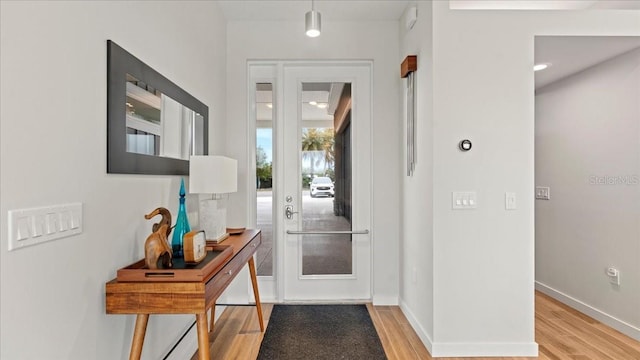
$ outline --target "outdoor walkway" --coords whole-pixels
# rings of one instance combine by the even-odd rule
[[[351,235],[306,235],[301,238],[303,249],[303,275],[320,274],[351,274],[352,268]],[[333,197],[310,198],[308,191],[303,191],[303,207],[302,211],[303,229],[308,230],[351,230],[350,224],[344,218],[333,215]],[[262,276],[272,275],[273,267],[273,230],[271,222],[272,216],[272,198],[271,191],[261,191],[257,195],[257,227],[262,230],[262,244],[257,251],[257,275]]]

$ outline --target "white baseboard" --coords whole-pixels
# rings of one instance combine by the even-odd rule
[[[589,316],[607,325],[636,340],[640,341],[640,328],[634,326],[612,316],[596,308],[555,289],[540,282],[536,281],[535,285],[535,289]]]
[[[528,343],[441,343],[433,342],[422,325],[419,322],[405,302],[401,300],[400,307],[403,313],[433,358],[434,357],[502,357],[506,356],[523,357],[538,357],[538,344],[534,342]]]
[[[166,356],[165,356],[164,360],[179,360],[190,359],[195,353],[198,349],[197,333],[197,329],[194,324],[184,335],[180,340],[176,339],[178,342],[173,350]],[[216,306],[216,315],[215,319],[218,320],[225,308],[225,306]]]
[[[430,337],[409,308],[404,301],[400,301],[400,308],[414,330],[429,352],[432,355],[433,343]]]
[[[538,357],[538,344],[534,342],[529,343],[434,343],[431,355],[434,357]]]
[[[399,302],[399,300],[398,296],[378,295],[374,295],[372,301],[373,305],[376,306],[398,306]]]

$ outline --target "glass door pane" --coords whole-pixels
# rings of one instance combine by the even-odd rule
[[[303,231],[351,231],[351,154],[350,115],[340,105],[350,101],[350,84],[340,83],[303,83],[302,88],[300,150],[302,182],[302,202],[301,215]],[[353,243],[351,234],[324,234],[305,235],[301,236],[302,266],[302,275],[343,275],[352,274]]]
[[[276,128],[278,149],[277,156],[283,171],[277,183],[278,194],[276,200],[283,214],[275,213],[277,219],[283,219],[281,231],[283,240],[276,270],[283,280],[279,289],[284,301],[308,301],[363,300],[371,299],[371,238],[369,232],[371,220],[371,63],[350,63],[346,64],[284,64],[282,71],[282,117],[277,117],[281,123]]]
[[[274,241],[273,230],[273,153],[273,85],[269,83],[257,83],[256,88],[256,184],[257,189],[256,202],[257,228],[262,229],[262,245],[257,249],[256,258],[257,276],[272,276],[274,259],[273,246]]]

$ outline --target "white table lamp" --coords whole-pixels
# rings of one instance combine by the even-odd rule
[[[226,228],[226,205],[223,199],[219,195],[237,192],[237,160],[222,156],[190,156],[189,192],[199,194],[209,194],[216,195],[209,199],[201,199],[199,209],[199,222],[201,230],[204,230],[208,239],[219,242],[225,239],[228,235]]]

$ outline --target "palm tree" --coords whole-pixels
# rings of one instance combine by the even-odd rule
[[[322,140],[318,133],[317,129],[313,128],[310,128],[303,130],[301,145],[302,155],[302,160],[310,160],[311,174],[313,176],[315,171],[314,166],[317,161],[316,156],[316,151],[322,150]]]
[[[327,168],[333,166],[335,158],[334,157],[334,152],[335,136],[334,132],[332,128],[326,128],[321,132],[322,140],[322,150],[324,151],[325,173]]]
[[[332,165],[334,161],[333,149],[334,145],[334,138],[333,129],[327,128],[320,130],[316,128],[308,128],[303,131],[301,143],[302,155],[303,160],[310,160],[311,172],[313,176],[315,171],[314,166],[319,165],[322,158],[317,158],[318,152],[324,152],[325,172],[328,165]]]

